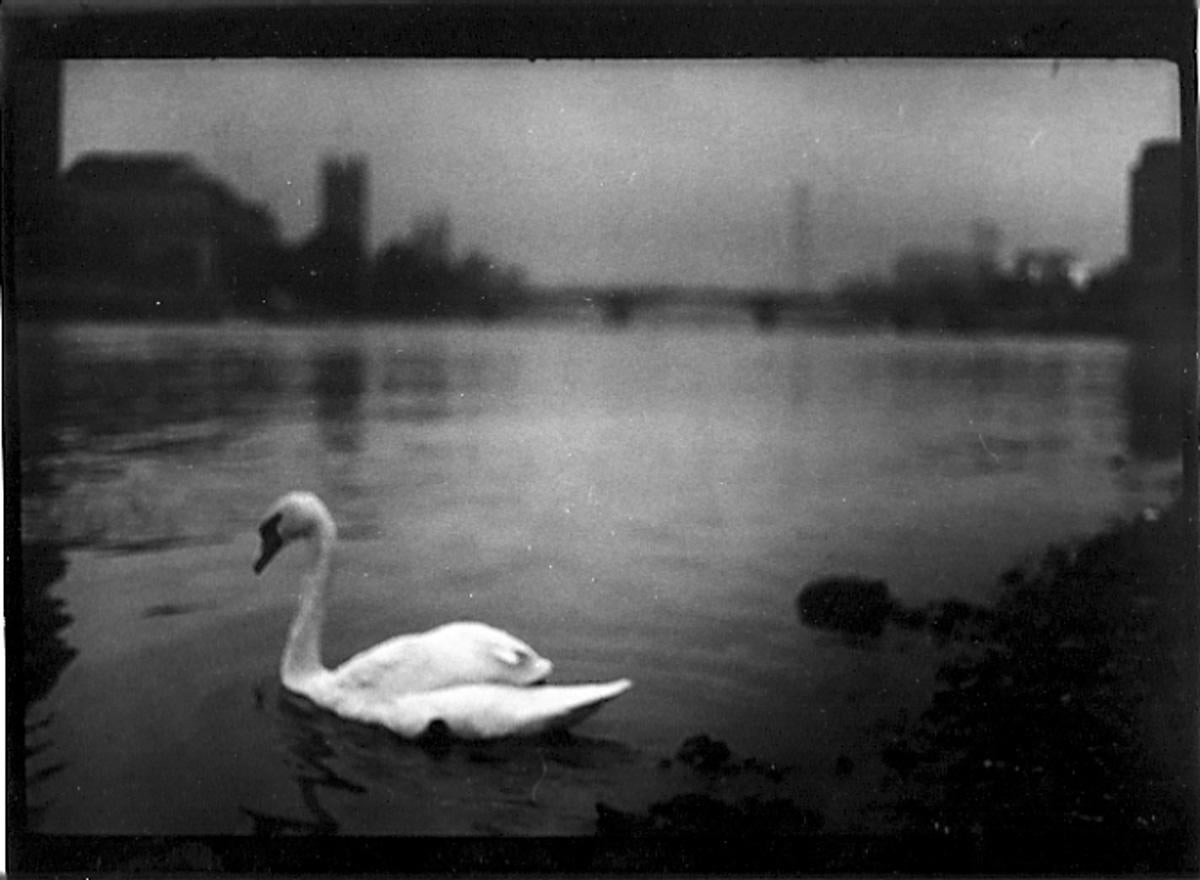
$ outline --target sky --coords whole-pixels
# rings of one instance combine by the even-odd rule
[[[972,221],[987,220],[999,226],[1003,251],[1035,247],[1065,248],[1099,268],[1125,254],[1128,175],[1144,141],[1180,135],[1176,68],[1158,61],[651,60],[108,60],[66,63],[62,166],[94,150],[182,152],[276,215],[285,238],[297,242],[319,223],[318,168],[324,157],[360,155],[369,163],[371,245],[406,236],[418,218],[443,211],[451,220],[457,252],[480,249],[500,263],[521,266],[536,285],[650,284],[829,289],[847,277],[887,273],[905,247],[968,249]]]

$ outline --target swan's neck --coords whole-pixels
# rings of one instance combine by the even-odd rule
[[[293,686],[324,670],[321,658],[321,638],[332,567],[335,536],[333,525],[323,523],[318,525],[308,542],[311,555],[307,568],[301,580],[298,610],[291,626],[281,665],[281,678],[285,686]]]

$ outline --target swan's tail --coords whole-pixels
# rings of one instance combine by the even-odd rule
[[[609,682],[567,685],[544,685],[529,687],[500,684],[469,684],[402,696],[370,713],[374,717],[361,719],[380,723],[407,737],[417,737],[432,728],[444,727],[452,736],[468,739],[488,739],[511,736],[525,736],[568,727],[578,723],[630,688],[633,684],[628,678]]]
[[[462,736],[481,738],[516,735],[531,735],[551,730],[564,729],[580,722],[629,689],[633,684],[628,678],[610,682],[566,685],[543,685],[535,687],[477,686],[488,691],[486,702],[492,711],[468,713],[462,725],[455,725],[453,717],[445,719],[452,732]]]
[[[547,686],[543,685],[535,690],[546,690],[550,692],[545,702],[548,716],[545,724],[530,731],[531,733],[551,729],[565,729],[578,723],[596,712],[604,705],[632,687],[632,681],[628,679],[621,679],[610,682],[593,684]]]

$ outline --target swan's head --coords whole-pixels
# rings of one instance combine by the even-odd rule
[[[289,543],[298,539],[310,539],[322,534],[327,540],[332,540],[336,533],[332,518],[324,504],[316,495],[306,492],[291,492],[278,499],[267,512],[259,526],[260,552],[254,564],[255,574],[261,573],[278,552]]]

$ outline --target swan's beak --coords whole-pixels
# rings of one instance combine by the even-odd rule
[[[253,566],[255,574],[260,574],[278,551],[281,544],[275,545],[269,545],[264,542],[259,555]]]
[[[256,575],[261,573],[283,545],[283,540],[280,536],[278,530],[279,516],[277,515],[267,520],[260,526],[259,531],[261,541],[259,558],[255,561],[253,568]]]

